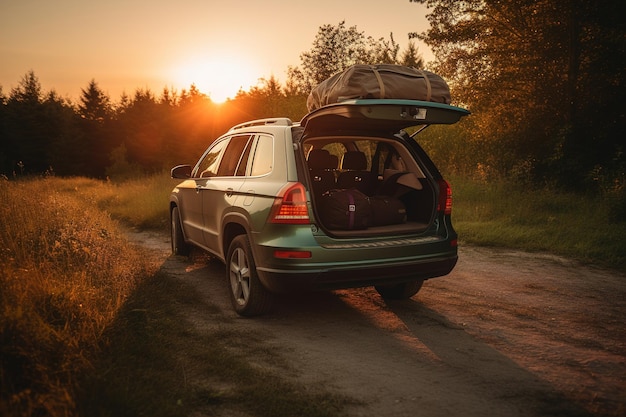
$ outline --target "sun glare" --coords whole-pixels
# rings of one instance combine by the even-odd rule
[[[220,56],[206,56],[190,58],[173,69],[172,79],[178,89],[188,89],[193,83],[200,92],[209,96],[213,102],[221,103],[230,98],[234,98],[240,89],[248,91],[250,87],[255,86],[263,75],[255,72],[255,68],[243,60],[232,56],[222,55]]]

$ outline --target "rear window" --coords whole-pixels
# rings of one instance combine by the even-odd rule
[[[303,147],[308,162],[310,155],[322,149],[331,156],[324,158],[327,162],[323,169],[341,171],[358,169],[366,170],[377,176],[383,176],[386,170],[403,171],[411,171],[415,173],[421,178],[425,176],[419,164],[412,156],[409,150],[397,141],[380,138],[371,138],[349,137],[333,138],[326,137],[306,140]]]

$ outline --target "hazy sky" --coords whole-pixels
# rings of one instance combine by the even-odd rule
[[[179,91],[194,83],[201,91],[219,100],[225,96],[233,96],[240,87],[246,90],[260,79],[274,76],[281,82],[285,82],[287,66],[300,66],[300,54],[310,49],[320,26],[327,24],[336,26],[344,19],[347,27],[355,26],[367,36],[388,38],[391,32],[403,51],[408,43],[408,33],[427,29],[426,10],[423,6],[404,0],[335,0],[293,1],[277,0],[253,1],[180,0],[174,1],[140,0],[0,0],[0,85],[7,96],[29,70],[34,70],[45,92],[54,89],[62,96],[76,99],[92,79],[116,102],[124,91],[130,95],[138,88],[149,88],[158,96],[165,86]],[[415,42],[427,61],[433,58],[426,45]]]

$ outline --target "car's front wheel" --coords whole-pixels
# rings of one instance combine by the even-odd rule
[[[173,207],[171,214],[171,245],[172,253],[175,255],[187,256],[190,252],[190,246],[186,243],[184,238],[180,216],[178,207]]]
[[[233,307],[238,314],[244,316],[254,316],[266,313],[270,310],[273,304],[274,295],[267,290],[261,283],[258,276],[248,237],[245,235],[238,235],[231,243],[228,252],[226,266],[229,279],[230,296]]]
[[[395,299],[397,300],[410,298],[419,292],[423,284],[423,280],[414,281],[400,284],[393,285],[375,286],[376,291],[385,299]]]

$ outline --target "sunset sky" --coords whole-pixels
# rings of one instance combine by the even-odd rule
[[[391,32],[403,51],[408,44],[408,32],[427,30],[426,7],[404,0],[335,0],[293,1],[277,0],[254,1],[180,0],[171,2],[148,0],[0,0],[0,85],[5,95],[9,94],[28,71],[33,70],[45,92],[54,89],[61,96],[75,100],[92,79],[116,102],[124,91],[130,95],[138,88],[148,88],[158,95],[165,86],[176,90],[186,89],[193,83],[204,93],[219,101],[235,95],[239,88],[246,90],[257,83],[259,78],[275,77],[281,82],[285,82],[287,67],[300,65],[300,54],[310,49],[320,26],[327,24],[336,26],[344,19],[347,27],[355,26],[367,36],[388,38]],[[430,50],[423,43],[415,42],[426,61],[433,59]]]

